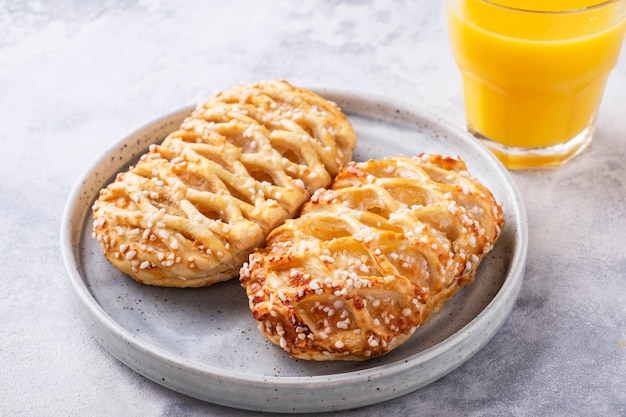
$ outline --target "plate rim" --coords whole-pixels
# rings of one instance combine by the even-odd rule
[[[90,291],[80,271],[79,248],[80,233],[87,218],[89,207],[80,204],[80,197],[89,175],[116,152],[121,145],[154,127],[158,123],[191,111],[196,106],[188,106],[154,119],[116,141],[85,169],[71,190],[64,208],[61,224],[61,247],[63,259],[76,299],[79,314],[99,343],[125,365],[155,382],[176,391],[210,402],[248,410],[303,412],[334,411],[372,404],[398,397],[427,385],[449,373],[468,360],[476,353],[495,335],[510,313],[517,297],[523,280],[528,246],[528,235],[526,211],[519,192],[509,172],[486,147],[446,120],[421,107],[385,97],[360,92],[321,88],[312,90],[339,105],[345,113],[353,113],[390,121],[394,118],[376,116],[359,111],[350,111],[350,102],[366,103],[378,108],[382,107],[395,108],[411,117],[444,130],[472,148],[493,165],[500,177],[504,178],[507,191],[511,193],[516,205],[508,209],[515,211],[515,240],[517,244],[511,257],[510,268],[502,285],[484,309],[467,324],[450,336],[431,347],[404,360],[363,369],[327,375],[295,376],[259,376],[242,373],[236,370],[227,374],[219,373],[220,368],[204,364],[201,369],[197,368],[198,362],[171,355],[168,351],[146,340],[137,339],[133,334],[113,319],[96,300]],[[429,381],[416,384],[391,394],[381,389],[381,395],[364,403],[342,407],[335,404],[325,404],[319,407],[294,410],[290,407],[271,407],[267,409],[259,404],[240,404],[227,400],[201,398],[158,380],[123,358],[120,352],[115,352],[104,342],[102,333],[108,332],[120,339],[109,343],[122,343],[151,356],[155,360],[162,360],[171,366],[190,371],[208,377],[212,376],[239,385],[258,386],[269,384],[273,387],[284,388],[323,385],[327,387],[370,381],[383,380],[397,374],[405,374],[417,367],[452,350],[471,335],[477,322],[493,319],[494,311],[502,300],[511,300],[503,317],[494,318],[499,323],[489,328],[492,334],[478,344],[474,352],[452,364],[449,370]],[[73,222],[78,213],[79,221]],[[94,328],[102,324],[103,329]]]

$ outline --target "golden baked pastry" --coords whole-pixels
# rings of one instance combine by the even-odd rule
[[[259,322],[259,328],[270,340],[295,358],[311,360],[363,360],[384,354],[403,343],[436,311],[463,286],[473,281],[478,265],[497,239],[504,221],[501,208],[487,188],[469,175],[464,162],[460,158],[424,154],[413,158],[401,156],[383,160],[352,163],[341,170],[330,189],[318,190],[304,206],[300,217],[287,221],[268,235],[266,249],[256,249],[242,269],[239,280],[246,290],[253,315]]]
[[[212,97],[196,108],[177,131],[173,132],[159,145],[154,145],[126,172],[118,174],[115,181],[102,190],[93,207],[93,235],[101,244],[107,259],[124,273],[145,284],[178,287],[200,287],[235,277],[251,251],[264,243],[267,234],[286,219],[292,217],[317,188],[329,186],[340,167],[350,160],[356,139],[355,134],[346,117],[336,105],[311,92],[295,87],[284,81],[267,81],[249,85],[240,85]]]

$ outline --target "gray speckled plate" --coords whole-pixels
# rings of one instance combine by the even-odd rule
[[[528,243],[525,211],[519,194],[507,171],[485,148],[463,132],[422,110],[381,98],[319,89],[320,94],[338,103],[348,116],[358,134],[358,142],[354,160],[416,154],[423,151],[463,156],[472,174],[490,187],[505,210],[506,224],[494,249],[482,263],[474,283],[457,294],[442,311],[416,332],[410,341],[387,355],[370,361],[314,363],[294,360],[272,345],[260,334],[248,308],[245,293],[236,280],[201,289],[172,289],[143,286],[123,275],[105,260],[98,245],[91,237],[91,206],[101,188],[145,151],[149,144],[160,141],[171,131],[177,128],[190,108],[165,117],[128,136],[109,150],[87,170],[70,195],[64,216],[61,233],[63,254],[80,315],[96,339],[119,360],[134,370],[161,385],[199,399],[237,408],[277,412],[315,412],[346,409],[368,405],[397,397],[425,386],[452,371],[470,358],[490,340],[508,316],[518,295],[523,277]]]

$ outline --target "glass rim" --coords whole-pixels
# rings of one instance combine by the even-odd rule
[[[587,12],[606,7],[626,0],[606,0],[590,6],[559,10],[536,10],[510,6],[500,4],[491,0],[476,0],[498,9],[499,9],[532,14],[544,14],[548,15],[551,14],[557,15],[562,14],[574,14],[583,12]]]

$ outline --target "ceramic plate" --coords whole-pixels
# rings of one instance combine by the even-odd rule
[[[459,155],[464,158],[471,173],[489,187],[503,207],[506,224],[494,249],[481,264],[475,282],[461,291],[428,324],[417,330],[410,341],[385,356],[367,361],[315,363],[293,360],[265,339],[257,329],[248,307],[246,295],[236,279],[203,289],[175,289],[144,286],[123,275],[105,260],[97,243],[91,236],[91,207],[101,188],[147,150],[148,145],[159,141],[178,126],[191,109],[185,109],[160,119],[128,136],[109,150],[87,170],[70,195],[64,215],[61,233],[63,255],[77,303],[78,312],[99,343],[130,368],[159,384],[198,399],[241,409],[277,412],[317,412],[355,408],[391,399],[423,387],[452,371],[470,358],[490,340],[508,316],[518,295],[523,276],[527,249],[526,217],[520,196],[509,174],[489,151],[466,134],[423,110],[382,98],[327,90],[317,90],[321,95],[336,102],[348,116],[358,135],[358,144],[354,154],[355,160],[425,152]]]

